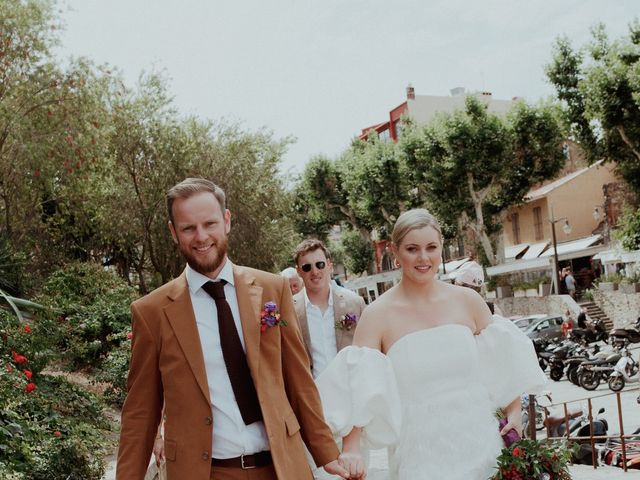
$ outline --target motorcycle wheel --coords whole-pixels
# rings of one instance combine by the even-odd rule
[[[564,372],[564,369],[560,367],[552,367],[550,371],[550,378],[555,381],[559,381],[563,376]]]
[[[570,382],[574,384],[575,385],[580,386],[579,381],[578,370],[577,366],[576,368],[572,368],[567,371],[567,376]]]
[[[600,383],[600,375],[588,370],[585,370],[580,374],[579,379],[580,386],[589,391],[596,390]]]
[[[625,385],[625,381],[623,377],[621,376],[615,376],[609,378],[608,383],[609,388],[614,392],[618,392],[622,390],[623,389]]]

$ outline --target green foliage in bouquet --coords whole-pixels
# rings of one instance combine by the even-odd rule
[[[510,446],[503,449],[498,459],[497,470],[490,480],[570,480],[571,476],[568,469],[569,462],[573,453],[573,448],[563,443],[548,441],[543,442],[527,439],[522,439]]]

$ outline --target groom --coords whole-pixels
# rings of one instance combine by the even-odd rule
[[[182,275],[132,304],[133,335],[127,397],[123,409],[116,479],[121,480],[140,480],[144,478],[164,404],[165,451],[168,480],[240,480],[312,479],[306,460],[303,441],[318,465],[324,465],[325,471],[348,478],[348,474],[338,462],[339,451],[324,420],[317,390],[308,369],[308,363],[297,322],[288,283],[283,277],[232,264],[227,257],[227,236],[230,230],[230,212],[226,209],[224,191],[206,179],[189,178],[170,189],[167,195],[170,233],[188,265]]]

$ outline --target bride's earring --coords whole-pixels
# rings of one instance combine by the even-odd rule
[[[394,264],[395,268],[401,268],[401,266],[398,260],[396,259],[394,259]]]

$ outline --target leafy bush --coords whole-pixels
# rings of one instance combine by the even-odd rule
[[[121,343],[123,336],[130,328],[130,303],[137,297],[136,290],[115,274],[103,270],[100,266],[91,264],[73,264],[54,273],[43,287],[43,294],[38,300],[49,307],[49,323],[55,317],[58,327],[58,345],[72,367],[97,366],[104,360],[109,352]]]
[[[120,408],[123,406],[127,390],[127,383],[130,354],[130,333],[122,333],[114,334],[113,337],[120,337],[120,338],[111,340],[120,342],[119,345],[111,350],[96,372],[95,379],[99,382],[104,382],[108,384],[104,394],[105,400],[114,405]]]
[[[0,478],[8,478],[36,480],[55,479],[100,480],[104,472],[103,459],[105,454],[102,431],[110,427],[102,414],[102,404],[96,396],[84,391],[59,377],[32,374],[31,378],[26,378],[22,364],[11,359],[0,372],[0,470]],[[32,390],[28,385],[37,385]]]
[[[624,249],[632,251],[640,248],[640,208],[634,210],[628,207],[618,221],[618,228],[614,235],[621,243]]]

